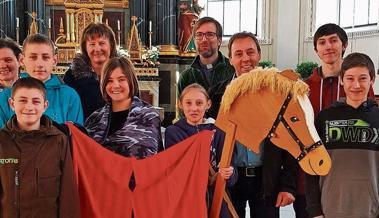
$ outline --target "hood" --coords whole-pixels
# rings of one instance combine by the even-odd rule
[[[210,130],[214,128],[213,125],[214,124],[208,121],[210,120],[207,120],[207,123],[200,124],[196,126],[194,126],[188,123],[184,117],[183,119],[181,119],[177,122],[174,125],[181,129],[185,132],[195,133],[199,132],[203,130]]]
[[[95,72],[93,70],[90,63],[90,59],[89,61],[84,55],[80,53],[75,56],[75,57],[69,68],[70,70],[71,75],[74,80],[85,78],[97,78],[97,76]]]
[[[52,122],[46,115],[42,115],[41,119],[40,120],[41,125],[39,130],[26,131],[24,130],[19,129],[17,123],[16,115],[14,115],[6,124],[4,128],[4,131],[13,138],[17,138],[21,139],[26,138],[30,138],[32,139],[39,135],[57,135],[62,133],[58,130],[59,129],[53,128]]]
[[[365,111],[371,110],[373,108],[378,107],[378,105],[376,101],[372,99],[368,99],[368,100],[362,103],[356,110]],[[331,107],[337,107],[335,108],[344,107],[354,108],[346,103],[346,98],[341,98],[340,100],[335,102]]]
[[[60,78],[56,75],[52,74],[50,79],[45,82],[44,82],[46,89],[54,89],[61,88],[61,86],[65,85]],[[21,73],[20,75],[20,79],[21,78],[29,77],[30,75],[26,73]]]

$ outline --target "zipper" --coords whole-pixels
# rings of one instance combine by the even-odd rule
[[[15,172],[15,201],[14,203],[16,207],[16,217],[20,217],[20,215],[19,210],[20,212],[19,203],[19,185],[20,187],[19,178],[19,172],[17,169]]]

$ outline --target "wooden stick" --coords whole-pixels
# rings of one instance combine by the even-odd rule
[[[226,167],[230,166],[230,164],[233,152],[235,141],[235,136],[237,125],[230,121],[228,121],[229,123],[225,131],[226,135],[220,163],[219,162],[219,167]],[[216,183],[213,197],[210,215],[210,218],[219,218],[223,195],[223,193],[225,189],[225,180],[218,174],[216,179]]]
[[[224,189],[223,194],[223,198],[226,203],[230,213],[231,213],[232,217],[235,218],[239,218],[239,217],[236,211],[230,198]],[[212,167],[213,166],[210,166],[210,170],[211,178],[213,179],[214,176],[218,176],[214,174],[216,174],[216,173]],[[211,186],[213,182],[211,180]]]

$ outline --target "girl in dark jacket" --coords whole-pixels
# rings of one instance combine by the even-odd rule
[[[156,154],[161,143],[160,118],[158,111],[149,104],[139,99],[139,91],[137,79],[134,72],[133,64],[128,60],[122,57],[116,57],[109,60],[105,65],[101,76],[100,89],[104,99],[108,104],[92,113],[85,122],[85,127],[88,133],[93,139],[106,148],[119,154],[128,157],[134,157],[141,159]]]
[[[180,96],[179,107],[182,111],[185,117],[166,129],[165,134],[165,147],[166,149],[203,130],[213,130],[215,132],[211,146],[210,164],[215,172],[218,172],[227,182],[227,186],[232,186],[236,181],[237,177],[234,168],[231,166],[223,168],[217,168],[221,157],[225,134],[213,124],[214,120],[210,118],[205,121],[204,117],[206,110],[210,108],[211,102],[205,89],[197,83],[195,83],[186,87],[182,92]],[[227,218],[231,216],[224,201],[221,209],[220,216],[222,218]],[[210,186],[208,190],[208,195],[212,197],[214,184],[210,180]]]

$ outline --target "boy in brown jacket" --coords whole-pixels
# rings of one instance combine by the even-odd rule
[[[7,123],[0,133],[0,218],[74,218],[79,217],[79,202],[73,172],[69,143],[67,136],[60,131],[53,125],[51,120],[47,116],[42,115],[49,105],[46,99],[46,90],[44,84],[40,81],[31,77],[18,79],[14,84],[11,97],[9,103],[15,114]]]

